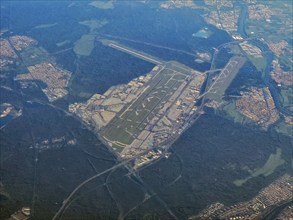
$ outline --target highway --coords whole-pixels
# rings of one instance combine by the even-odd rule
[[[139,175],[140,174],[137,174],[133,168],[134,167],[127,166],[127,165],[125,166],[128,170],[136,179],[141,185],[142,186],[146,189],[149,195],[155,197],[159,203],[163,206],[174,219],[178,220],[177,216],[173,213],[173,212],[168,206],[165,201],[163,201],[151,187],[143,181]]]
[[[99,177],[116,169],[124,166],[141,184],[152,196],[156,196],[158,201],[163,205],[166,209],[174,218],[174,219],[178,219],[177,218],[170,209],[164,201],[158,197],[156,193],[146,184],[136,172],[136,171],[131,168],[127,164],[135,160],[141,156],[152,150],[157,147],[153,147],[153,148],[147,150],[139,154],[132,158],[127,160],[121,161],[117,164],[87,179],[78,185],[69,195],[63,202],[62,205],[52,219],[52,220],[61,219],[59,218],[63,211],[67,206],[77,191],[83,187],[83,186]]]
[[[99,177],[113,170],[123,166],[130,162],[130,161],[134,159],[131,159],[120,162],[120,163],[115,165],[110,168],[103,171],[87,179],[78,185],[69,195],[63,202],[62,205],[52,219],[54,220],[58,219],[60,214],[62,214],[62,213],[64,209],[70,201],[76,192],[80,189],[86,184]]]

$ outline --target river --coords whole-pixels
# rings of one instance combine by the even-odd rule
[[[263,79],[265,84],[269,89],[272,95],[275,105],[278,110],[278,111],[287,116],[293,116],[293,112],[289,111],[283,107],[280,101],[280,95],[276,87],[276,85],[271,79],[270,75],[272,63],[274,56],[273,52],[270,50],[266,43],[262,41],[257,39],[254,39],[249,42],[261,49],[266,59],[266,67],[264,71],[264,77]],[[238,21],[238,27],[237,31],[244,39],[250,37],[246,32],[246,24],[248,13],[248,8],[246,4],[242,1],[238,1],[237,4],[241,9]]]

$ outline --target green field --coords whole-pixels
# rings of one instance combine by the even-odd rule
[[[265,176],[269,176],[270,175],[274,172],[276,168],[282,165],[285,161],[286,160],[282,159],[282,150],[281,148],[277,148],[275,155],[274,153],[271,154],[266,162],[263,166],[258,168],[252,172],[251,171],[251,175],[243,179],[238,179],[233,182],[236,186],[241,186],[245,183],[250,179],[254,177],[257,177],[261,175]]]
[[[118,115],[116,117],[112,122],[101,131],[101,136],[110,141],[111,142],[117,142],[123,145],[127,145],[132,143],[132,142],[141,132],[156,115],[163,106],[162,103],[168,101],[170,98],[183,82],[186,77],[186,75],[172,70],[167,68],[165,68],[150,80],[145,86],[146,90],[134,101],[127,106],[125,110]]]
[[[84,34],[79,40],[75,42],[73,50],[74,51],[76,55],[81,56],[89,56],[91,53],[94,47],[95,37],[95,35],[88,34]]]
[[[248,54],[248,59],[251,61],[258,71],[263,72],[265,70],[267,63],[266,64],[266,59],[263,57],[260,58],[260,57],[249,56]]]

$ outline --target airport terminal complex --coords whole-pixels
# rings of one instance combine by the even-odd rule
[[[114,48],[156,64],[150,73],[134,79],[127,84],[112,87],[103,94],[96,94],[89,99],[86,103],[75,103],[69,106],[69,111],[75,113],[80,117],[88,124],[94,127],[100,138],[106,145],[111,147],[122,159],[136,159],[133,167],[139,167],[148,163],[162,156],[167,148],[187,128],[194,122],[196,117],[202,112],[201,107],[198,102],[203,95],[200,92],[206,79],[206,74],[194,70],[180,63],[173,61],[167,62],[161,61],[156,58],[115,43],[108,41],[107,45]]]

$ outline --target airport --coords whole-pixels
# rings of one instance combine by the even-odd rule
[[[152,63],[156,66],[148,73],[132,80],[126,84],[111,87],[103,94],[96,94],[89,99],[86,103],[74,103],[69,106],[69,111],[77,115],[97,132],[99,139],[115,152],[122,160],[128,159],[137,158],[134,164],[135,169],[142,166],[166,154],[168,147],[192,124],[197,120],[198,116],[202,114],[203,102],[199,106],[199,102],[203,97],[209,101],[219,102],[225,91],[245,61],[244,57],[232,57],[223,69],[212,70],[212,72],[220,72],[215,80],[210,82],[205,91],[203,90],[203,86],[209,76],[208,71],[203,73],[195,70],[175,61],[164,61],[155,57],[109,40],[98,39],[105,45]]]

